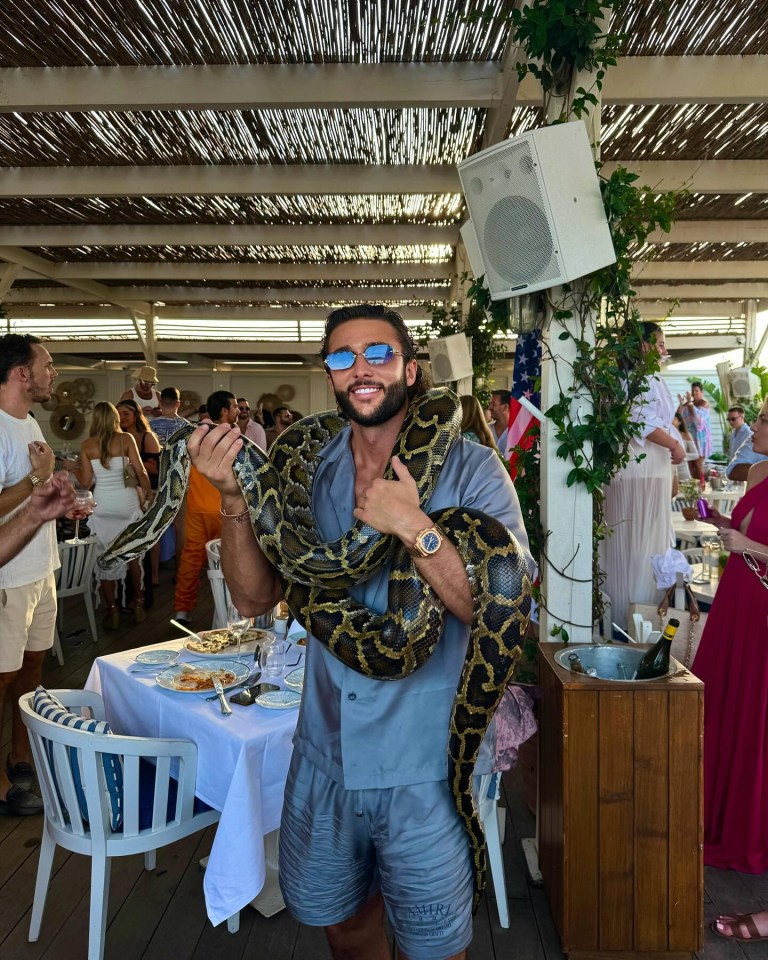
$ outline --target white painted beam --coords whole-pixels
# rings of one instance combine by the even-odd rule
[[[737,219],[723,220],[678,220],[674,222],[669,233],[658,231],[649,237],[649,243],[681,243],[685,244],[702,243],[768,243],[768,220]]]
[[[394,194],[451,194],[461,192],[458,176],[454,165],[412,165],[382,166],[363,164],[271,165],[246,165],[10,167],[0,169],[0,197],[113,196],[263,195]]]
[[[729,300],[740,301],[751,298],[762,300],[768,299],[768,282],[726,282],[710,284],[683,283],[677,284],[670,283],[646,284],[637,283],[633,285],[639,300],[658,300],[705,301],[709,299],[717,301]],[[681,307],[682,312],[687,308]]]
[[[343,164],[319,165],[237,165],[45,167],[8,167],[0,169],[0,197],[118,196],[259,195],[452,194],[461,192],[458,176],[454,165],[399,165],[387,166]],[[768,160],[735,160],[629,161],[620,160],[606,163],[603,168],[606,177],[619,165],[638,175],[641,183],[662,190],[686,188],[695,193],[735,194],[764,191],[768,178]]]
[[[497,62],[440,63],[161,66],[0,68],[0,112],[107,110],[162,110],[390,107],[499,107],[507,97],[501,67]],[[622,57],[606,76],[602,99],[604,103],[765,103],[768,86],[768,57],[764,55],[736,56]],[[512,107],[541,102],[540,85],[530,76],[524,80],[512,101]]]
[[[209,318],[275,321],[324,321],[333,305],[318,307],[289,307],[274,309],[269,306],[252,307],[234,304],[214,305],[195,305],[157,307],[155,313],[159,321],[183,319],[199,320]],[[102,322],[122,319],[116,310],[108,305],[90,304],[81,305],[67,304],[45,306],[30,303],[22,305],[12,305],[10,312],[13,320],[39,320],[49,322],[53,320],[92,320]],[[406,305],[397,309],[404,319],[415,321],[429,319],[422,305]]]
[[[640,300],[637,305],[644,319],[663,320],[672,309],[672,320],[688,317],[721,319],[742,318],[742,304],[741,300],[724,301],[708,301],[694,302],[686,301],[675,308],[670,300]]]
[[[459,225],[400,224],[284,225],[223,225],[191,224],[101,224],[0,226],[0,245],[33,246],[155,246],[170,245],[221,246],[316,245],[453,245],[458,241]]]
[[[378,264],[342,263],[293,263],[183,262],[70,262],[58,263],[42,261],[48,265],[46,275],[58,281],[88,279],[119,281],[137,280],[171,282],[183,280],[214,281],[280,281],[313,280],[320,282],[342,281],[451,280],[453,267],[452,263],[382,263]],[[8,248],[0,247],[0,258],[4,258],[3,251]]]
[[[487,148],[506,138],[512,113],[517,105],[518,92],[520,85],[516,65],[518,61],[524,59],[523,51],[514,39],[514,32],[510,32],[502,58],[499,80],[498,99],[487,109],[482,144],[482,148]],[[536,83],[539,100],[541,99],[540,85]],[[515,6],[519,8],[522,0],[516,0]]]
[[[448,286],[425,285],[417,286],[326,288],[310,287],[270,288],[150,287],[108,287],[111,296],[120,300],[163,301],[169,304],[175,303],[273,303],[290,302],[311,303],[358,302],[417,303],[445,299]],[[11,290],[7,299],[10,304],[43,303],[61,304],[87,302],[106,302],[108,298],[101,295],[87,294],[63,287],[18,287]]]
[[[672,261],[657,260],[636,264],[633,274],[633,279],[638,282],[645,282],[661,280],[694,281],[735,280],[768,280],[768,260],[744,260],[728,259],[713,261],[682,261],[678,260]]]

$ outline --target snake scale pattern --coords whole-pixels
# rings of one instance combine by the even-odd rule
[[[324,543],[318,536],[311,510],[311,489],[318,453],[345,424],[334,411],[302,419],[279,436],[267,455],[246,438],[233,466],[260,547],[281,576],[291,613],[333,654],[353,670],[380,680],[397,680],[417,670],[430,657],[443,631],[444,608],[433,591],[419,576],[411,558],[398,539],[383,535],[359,521],[338,541]],[[530,610],[530,589],[525,554],[506,526],[479,511],[457,507],[429,514],[463,557],[474,599],[474,612],[467,652],[452,709],[448,741],[449,783],[468,838],[475,874],[475,907],[485,886],[486,856],[484,836],[472,795],[472,777],[481,742],[515,668]],[[446,389],[429,390],[411,405],[394,449],[416,480],[421,506],[427,505],[447,454],[460,433],[461,408],[457,397]],[[185,441],[196,427],[183,427],[170,438],[161,457],[158,493],[147,514],[120,534],[98,562],[105,570],[145,553],[167,529],[181,506],[190,470]],[[390,563],[388,610],[380,616],[350,598],[345,588],[366,580],[385,563]]]

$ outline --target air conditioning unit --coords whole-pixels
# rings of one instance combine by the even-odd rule
[[[487,149],[458,164],[458,171],[485,272],[486,282],[494,300],[508,298],[574,280],[616,260],[586,130],[581,120],[531,131]]]
[[[760,379],[746,367],[732,369],[728,375],[730,391],[734,399],[739,400],[751,400],[755,395],[760,393]]]
[[[466,334],[460,333],[431,341],[428,346],[433,378],[437,382],[457,381],[467,377],[471,377],[473,372],[471,355]]]

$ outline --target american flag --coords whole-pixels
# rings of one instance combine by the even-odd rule
[[[506,446],[510,463],[510,474],[515,478],[518,455],[515,448],[527,450],[531,447],[538,425],[535,417],[518,400],[523,396],[540,409],[539,381],[541,373],[541,340],[539,331],[535,330],[519,335],[516,346],[511,392],[509,429]]]

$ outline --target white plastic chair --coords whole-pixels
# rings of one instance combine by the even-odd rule
[[[44,824],[28,940],[35,943],[39,936],[56,845],[92,857],[88,960],[103,960],[111,861],[113,857],[144,853],[146,870],[155,868],[155,850],[218,822],[220,815],[216,810],[193,813],[198,747],[189,741],[104,735],[73,729],[38,716],[32,708],[33,692],[21,697],[19,703],[23,722],[27,728],[44,803]],[[123,762],[123,826],[119,833],[111,829],[102,760],[102,754],[119,754]],[[69,710],[101,720],[105,718],[101,696],[83,690],[52,690],[52,694]],[[151,828],[139,828],[139,762],[142,757],[156,764]],[[72,770],[71,752],[75,752],[80,767],[87,808],[87,820],[81,815]],[[167,808],[172,764],[179,781],[173,818],[167,823]]]
[[[94,578],[93,573],[98,551],[98,542],[96,536],[90,536],[81,544],[68,544],[60,541],[58,549],[61,566],[55,573],[58,608],[58,633],[63,633],[63,605],[61,601],[68,597],[82,595],[85,605],[93,643],[98,642],[93,599]],[[57,633],[54,645],[59,662],[63,665],[63,658],[59,638]]]
[[[220,555],[221,539],[214,539],[206,543],[206,550],[208,561],[208,567],[207,574],[209,579],[214,601],[214,613],[212,625],[212,629],[219,629],[227,627],[227,608],[231,601],[221,568],[221,560]]]

